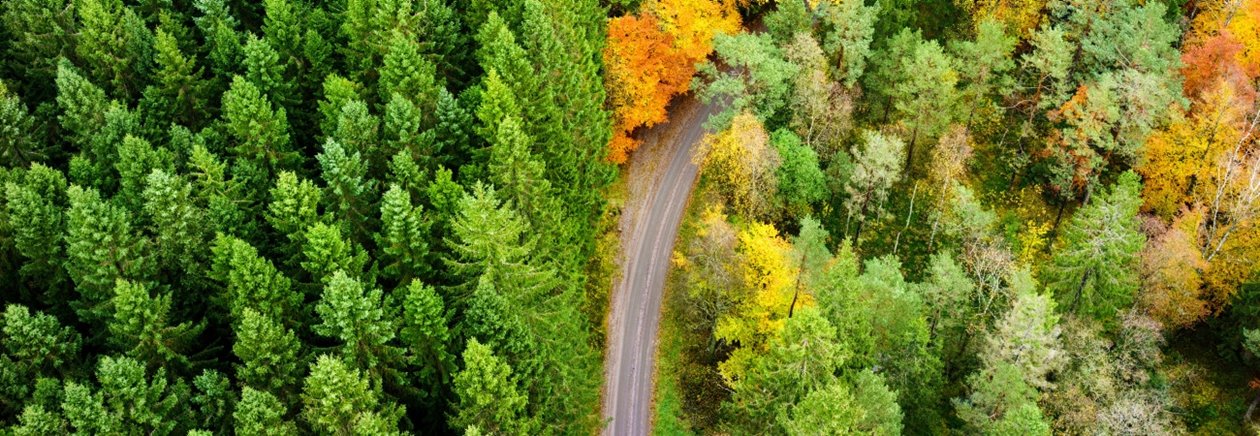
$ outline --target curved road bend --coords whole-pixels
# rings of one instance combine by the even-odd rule
[[[681,219],[697,177],[698,167],[692,163],[691,151],[704,135],[703,124],[715,108],[700,103],[690,96],[683,96],[673,105],[669,122],[653,127],[644,135],[642,144],[631,160],[628,172],[630,196],[622,215],[622,276],[614,291],[608,323],[608,348],[606,352],[603,412],[606,423],[603,434],[613,436],[646,435],[650,433],[656,344],[664,284]]]

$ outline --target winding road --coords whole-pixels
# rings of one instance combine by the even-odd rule
[[[678,99],[671,108],[669,122],[655,126],[643,135],[642,143],[631,159],[627,175],[630,195],[623,211],[621,226],[622,237],[621,277],[614,290],[608,322],[608,348],[606,353],[603,412],[606,423],[603,434],[615,436],[650,434],[652,420],[652,402],[656,347],[664,285],[681,219],[697,177],[698,169],[691,159],[691,151],[704,135],[703,124],[714,111],[713,106],[701,104],[689,95]]]

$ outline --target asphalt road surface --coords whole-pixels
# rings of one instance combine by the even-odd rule
[[[602,434],[615,436],[646,435],[651,432],[654,371],[663,288],[680,222],[697,178],[698,168],[692,161],[692,150],[704,135],[703,123],[714,110],[686,95],[676,101],[670,111],[670,122],[653,127],[642,136],[643,142],[630,161],[628,179],[630,195],[622,214],[622,234],[621,277],[614,290],[608,325],[608,348],[606,352],[603,412],[606,423]]]

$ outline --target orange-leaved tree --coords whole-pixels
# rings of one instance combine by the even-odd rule
[[[1184,92],[1187,97],[1195,98],[1206,92],[1209,92],[1223,80],[1232,85],[1235,91],[1244,93],[1238,96],[1243,104],[1249,103],[1254,97],[1250,84],[1258,72],[1244,67],[1239,61],[1244,45],[1227,30],[1187,46],[1182,56],[1183,65],[1181,72],[1184,79]]]
[[[732,0],[649,0],[642,7],[641,16],[625,16],[610,20],[604,58],[607,70],[606,83],[614,114],[614,133],[609,145],[609,161],[621,164],[639,144],[629,135],[638,127],[653,125],[667,120],[666,108],[672,97],[687,90],[697,63],[703,61],[713,50],[713,36],[718,33],[736,33],[741,21]]]
[[[674,45],[674,38],[661,30],[656,19],[649,15],[644,17],[626,16],[611,19],[608,25],[608,43],[604,52],[604,59],[607,70],[606,86],[614,112],[614,134],[610,144],[609,159],[616,163],[624,162],[629,152],[636,148],[637,142],[629,136],[632,131],[641,126],[650,126],[667,120],[666,108],[672,96],[686,91],[695,67]]]

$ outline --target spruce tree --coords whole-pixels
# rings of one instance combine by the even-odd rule
[[[1141,200],[1140,196],[1141,184],[1135,172],[1125,172],[1107,192],[1098,195],[1074,214],[1063,234],[1063,247],[1057,250],[1047,284],[1054,291],[1062,306],[1073,314],[1079,311],[1101,319],[1111,319],[1121,309],[1129,306],[1138,287],[1138,256],[1146,241],[1137,215]]]
[[[111,300],[114,315],[107,325],[112,340],[125,354],[151,367],[181,368],[188,364],[187,353],[195,338],[204,326],[184,322],[174,326],[170,318],[171,300],[169,292],[154,296],[147,285],[120,279],[116,283],[115,292]]]
[[[62,264],[66,261],[62,242],[65,234],[67,180],[62,173],[36,162],[31,165],[20,183],[9,182],[5,186],[8,224],[13,230],[11,235],[15,249],[28,260],[20,267],[21,276],[35,289],[43,289],[42,301],[54,305],[64,303],[58,297],[64,297],[60,287],[67,276]]]
[[[287,116],[283,108],[274,109],[271,101],[255,84],[240,76],[234,76],[229,90],[223,94],[222,101],[224,126],[232,141],[231,149],[237,157],[250,160],[274,172],[289,168],[296,163],[298,157],[290,147]]]
[[[233,413],[234,429],[237,434],[251,434],[273,436],[295,436],[299,434],[296,426],[293,422],[285,420],[286,410],[285,406],[272,395],[264,391],[255,390],[249,386],[242,387],[241,399],[236,405]]]
[[[377,237],[377,244],[382,253],[380,260],[383,265],[383,273],[395,279],[401,284],[409,283],[412,279],[427,276],[430,270],[428,261],[429,251],[428,240],[430,221],[424,216],[422,207],[418,205],[413,206],[410,194],[398,185],[391,185],[389,189],[383,196],[381,204],[381,231]]]
[[[454,377],[454,389],[459,401],[451,405],[456,410],[450,419],[450,426],[456,429],[476,428],[489,433],[528,434],[534,427],[525,413],[527,397],[517,391],[511,367],[494,355],[491,349],[471,338],[463,354],[464,368]]]
[[[242,318],[235,330],[236,338],[231,350],[243,362],[236,367],[236,377],[249,389],[261,391],[278,398],[290,398],[296,394],[301,370],[305,367],[302,354],[302,344],[291,330],[284,327],[276,320],[271,319],[251,308],[244,308],[242,312]]]
[[[95,190],[72,186],[67,190],[69,208],[67,213],[66,226],[67,261],[65,267],[75,285],[79,298],[71,304],[83,322],[96,327],[103,327],[112,314],[108,303],[113,294],[116,279],[150,280],[154,272],[154,264],[147,241],[132,230],[130,214],[115,204],[103,200]]]

